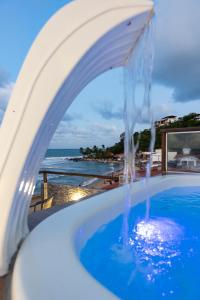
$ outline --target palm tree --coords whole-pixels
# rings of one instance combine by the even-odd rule
[[[98,148],[95,144],[93,147],[93,151],[95,154],[98,150]]]

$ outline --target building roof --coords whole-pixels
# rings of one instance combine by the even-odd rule
[[[177,116],[171,115],[169,116],[163,117],[162,120],[168,119],[169,118],[177,118]]]

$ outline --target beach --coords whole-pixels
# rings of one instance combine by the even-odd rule
[[[53,205],[62,204],[71,201],[75,201],[92,196],[93,195],[107,191],[118,187],[124,183],[123,176],[123,163],[118,161],[94,159],[83,157],[78,149],[51,149],[47,151],[45,158],[42,163],[40,170],[47,172],[48,188],[48,197],[53,197]],[[39,174],[34,195],[39,196],[43,199],[45,199],[43,181],[43,174]],[[145,169],[136,168],[136,180],[139,180],[145,177],[146,173]],[[151,175],[154,176],[159,175],[161,171],[152,169]],[[92,176],[94,175],[106,177],[104,178],[96,178]],[[80,176],[73,176],[74,173]],[[86,177],[87,174],[93,177]],[[69,173],[68,177],[65,173]],[[52,172],[49,175],[48,172]]]
[[[118,175],[120,170],[122,173],[123,164],[119,162],[108,160],[100,160],[84,158],[80,153],[79,149],[49,149],[46,154],[45,158],[41,165],[40,170],[55,171],[83,174],[88,174],[105,175],[109,176],[114,175]],[[78,176],[65,176],[54,174],[48,174],[48,182],[53,184],[74,186],[86,188],[97,189],[105,189],[110,187],[110,183],[104,180],[100,180],[96,178],[90,178]],[[37,183],[36,185],[35,194],[39,194],[41,190],[41,184],[43,179],[42,175],[38,175]]]

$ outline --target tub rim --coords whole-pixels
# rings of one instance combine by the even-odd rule
[[[123,203],[122,199],[127,186],[124,186],[95,196],[64,209],[47,218],[41,223],[31,232],[22,245],[17,256],[13,271],[11,285],[11,300],[39,300],[68,299],[79,300],[84,298],[88,300],[110,300],[119,299],[112,292],[95,280],[82,265],[79,259],[79,254],[84,244],[99,227],[119,215],[123,208]],[[169,175],[150,178],[149,183],[149,192],[150,196],[169,188],[181,186],[199,186],[200,180],[200,175],[196,174],[192,175],[184,174],[182,175]],[[132,195],[135,196],[132,204],[133,206],[143,201],[145,196],[144,187],[144,181],[142,180],[133,184],[133,188]]]

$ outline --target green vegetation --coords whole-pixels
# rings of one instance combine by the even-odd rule
[[[101,148],[100,148],[96,146],[93,146],[93,148],[90,148],[88,147],[84,149],[82,148],[80,148],[80,152],[84,155],[88,156],[89,158],[102,159],[109,159],[113,157],[113,153],[108,149],[110,148],[105,148],[105,147],[103,144]]]
[[[92,148],[85,148],[87,149],[80,148],[80,152],[84,155],[86,155],[89,157],[100,159],[106,159],[111,158],[116,155],[119,154],[123,153],[124,149],[124,143],[123,136],[120,141],[111,147],[105,148],[104,144],[100,149],[96,145]],[[195,117],[199,115],[195,113],[191,113],[187,115],[180,118],[175,122],[170,124],[167,126],[157,127],[156,130],[156,138],[155,147],[156,149],[161,148],[161,130],[167,128],[179,128],[192,127],[196,127],[200,126],[200,121],[196,120],[195,121]],[[134,135],[134,140],[136,144],[139,138],[139,146],[138,151],[148,151],[151,137],[151,131],[150,129],[146,129],[140,132],[136,132]]]

